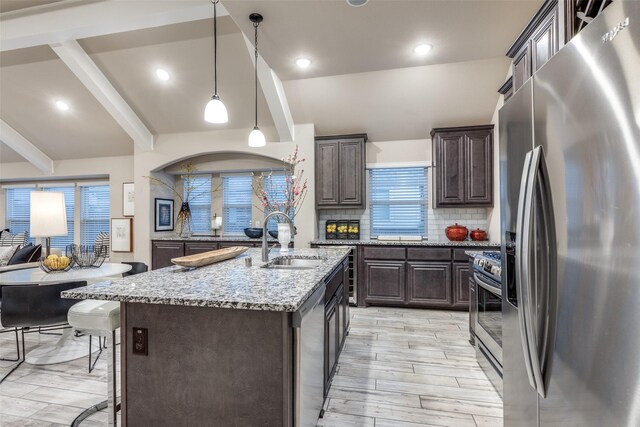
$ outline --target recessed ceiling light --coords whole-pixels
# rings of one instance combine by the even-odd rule
[[[355,7],[359,7],[364,5],[369,1],[367,0],[346,0],[349,5]]]
[[[414,48],[414,52],[419,55],[425,55],[432,49],[432,45],[428,44],[420,44]]]
[[[59,100],[58,99],[55,103],[56,107],[61,111],[68,111],[70,108],[69,104],[63,101]]]
[[[303,69],[308,68],[311,64],[312,61],[310,59],[306,58],[298,58],[295,62],[298,67]]]
[[[162,81],[166,81],[170,80],[170,76],[169,72],[164,69],[160,68],[157,68],[156,71],[156,76]]]

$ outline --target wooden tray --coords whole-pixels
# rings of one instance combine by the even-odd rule
[[[245,252],[249,248],[238,246],[231,247],[192,255],[170,259],[172,263],[178,265],[185,267],[194,268],[201,267],[233,258]]]

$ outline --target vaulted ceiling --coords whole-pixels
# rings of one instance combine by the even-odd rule
[[[318,134],[367,132],[372,140],[401,140],[427,137],[430,127],[488,123],[498,98],[496,90],[505,78],[509,63],[503,54],[541,4],[542,0],[491,1],[487,0],[416,1],[412,0],[372,0],[364,7],[352,8],[342,0],[304,0],[290,1],[252,0],[224,0],[219,26],[219,94],[229,110],[230,122],[222,126],[203,122],[203,108],[213,92],[212,9],[209,0],[167,0],[157,4],[158,14],[168,25],[145,25],[135,30],[134,15],[154,2],[105,0],[78,1],[0,0],[0,23],[35,22],[69,18],[76,9],[112,8],[123,16],[90,29],[80,28],[68,38],[74,39],[152,135],[218,129],[250,129],[253,125],[253,64],[250,50],[254,32],[247,15],[258,11],[266,18],[259,28],[261,56],[282,81],[289,107],[295,123],[315,123]],[[132,137],[48,45],[49,33],[15,36],[0,28],[0,44],[8,40],[14,43],[0,52],[0,118],[53,160],[132,154],[134,145]],[[259,123],[272,129],[275,120],[265,95],[259,90]],[[23,157],[4,144],[0,144],[0,163],[23,161]],[[414,55],[413,47],[419,43],[433,44],[433,49],[425,58]],[[153,75],[158,66],[169,71],[172,80],[162,83]],[[312,59],[312,66],[305,70],[295,67],[295,59],[302,56]],[[70,110],[62,113],[53,107],[56,100],[68,102]],[[50,42],[61,41],[59,32]],[[278,139],[273,130],[267,137]],[[180,19],[189,12],[190,18]]]

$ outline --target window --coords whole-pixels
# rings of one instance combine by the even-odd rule
[[[371,237],[376,237],[380,235],[426,235],[427,174],[425,167],[408,168],[387,168],[373,169],[369,170],[370,194],[370,207]]]
[[[286,175],[282,174],[264,175],[264,188],[267,193],[270,200],[274,200],[281,206],[280,210],[284,209],[283,205],[287,198],[287,184]],[[277,230],[277,218],[273,218],[269,220],[268,226],[268,230],[275,231]],[[293,209],[286,213],[293,219]],[[271,212],[265,212],[265,215],[269,213]],[[282,217],[279,221],[283,221]]]
[[[6,228],[9,228],[12,234],[16,234],[21,232],[26,231],[29,237],[28,241],[34,244],[34,240],[30,235],[30,192],[35,191],[35,187],[28,188],[5,188],[6,224]]]
[[[252,176],[248,175],[233,175],[222,177],[223,204],[223,235],[239,235],[243,234],[244,228],[250,227],[252,218]]]
[[[108,184],[103,185],[80,186],[80,240],[81,244],[88,245],[94,244],[98,233],[102,231],[109,234],[110,224],[110,189]]]
[[[43,188],[43,191],[60,192],[64,194],[66,213],[68,234],[65,236],[57,236],[51,237],[51,247],[54,248],[61,249],[63,252],[67,245],[72,245],[74,242],[74,223],[75,225],[74,217],[75,195],[75,184],[74,186],[56,187],[47,187]]]
[[[198,233],[210,233],[211,229],[211,176],[192,176],[190,180],[190,189],[186,180],[183,180],[185,199],[189,197],[189,205],[191,212],[191,232]]]

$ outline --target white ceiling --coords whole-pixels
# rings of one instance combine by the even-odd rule
[[[503,82],[509,63],[503,54],[541,4],[542,0],[489,1],[371,0],[365,7],[350,8],[344,0],[222,0],[231,16],[219,19],[219,94],[229,110],[230,122],[224,126],[207,124],[202,120],[203,108],[213,91],[212,19],[83,39],[78,42],[153,134],[248,128],[253,127],[253,65],[241,31],[253,41],[253,29],[247,17],[256,10],[266,17],[260,28],[259,51],[282,80],[295,123],[315,123],[318,135],[366,131],[372,140],[396,140],[426,138],[431,127],[486,123],[490,120],[498,98],[497,89]],[[54,160],[132,154],[134,143],[48,46],[0,52],[0,117]],[[274,125],[263,95],[259,90],[259,124],[270,130]],[[411,49],[421,42],[434,44],[431,54],[417,59]],[[51,107],[57,97],[68,99],[73,109],[64,115]],[[0,149],[0,162],[20,161],[20,156],[3,145]],[[309,56],[314,62],[307,71],[298,70],[292,61],[299,56]],[[172,81],[162,84],[152,74],[159,65],[172,74]],[[2,11],[12,10],[32,0],[2,0]],[[36,13],[58,5],[49,5],[9,13]],[[67,10],[73,10],[73,0],[62,2]],[[120,2],[124,14],[127,2]]]
[[[265,17],[259,28],[259,45],[261,54],[283,80],[373,71],[502,57],[540,5],[542,1],[468,0],[372,0],[363,7],[351,7],[343,0],[246,0],[238,1],[230,0],[223,3],[242,31],[253,39],[253,27],[247,16],[254,11],[260,13]],[[412,48],[421,43],[431,44],[434,49],[425,57],[416,57]],[[313,60],[312,66],[304,71],[297,68],[294,61],[302,55]]]
[[[12,12],[13,11],[26,9],[56,3],[63,0],[0,0],[0,13]]]

